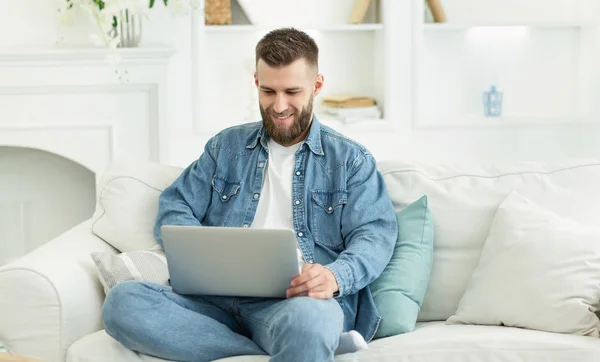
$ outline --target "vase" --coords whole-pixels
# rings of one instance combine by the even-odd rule
[[[140,15],[128,10],[123,10],[115,16],[115,21],[109,35],[114,39],[119,37],[119,42],[118,47],[125,48],[138,47],[141,41],[142,33],[142,19]]]
[[[483,96],[484,112],[484,117],[500,117],[502,114],[502,110],[503,92],[499,92],[496,86],[492,85],[489,91],[484,92]]]

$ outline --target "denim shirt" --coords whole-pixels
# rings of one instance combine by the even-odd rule
[[[307,263],[318,263],[332,271],[340,288],[335,297],[344,312],[345,320],[344,331],[355,329],[368,341],[373,338],[381,319],[368,286],[380,275],[390,260],[394,249],[398,231],[394,208],[381,175],[378,171],[373,156],[360,144],[319,123],[314,116],[309,133],[295,155],[291,204],[294,229],[299,247]],[[160,197],[155,232],[156,241],[162,246],[160,231],[162,225],[192,225],[242,227],[251,227],[257,209],[268,159],[268,136],[260,121],[224,129],[208,141],[201,156],[183,171],[176,181],[164,190]]]

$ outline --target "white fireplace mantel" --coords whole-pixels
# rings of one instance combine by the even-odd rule
[[[122,58],[119,68],[122,80],[107,59],[113,52],[102,48],[20,48],[0,49],[0,160],[3,166],[0,179],[3,191],[0,195],[0,265],[29,251],[89,217],[93,213],[97,188],[106,167],[115,159],[163,162],[166,158],[169,72],[174,49],[159,46],[145,48],[119,49],[115,52]]]
[[[63,47],[54,47],[52,48],[8,48],[0,50],[0,67],[29,66],[68,66],[85,64],[102,66],[107,64],[107,57],[113,53],[111,50],[99,47],[89,48]],[[163,46],[155,46],[157,47],[134,48],[119,48],[114,53],[118,54],[122,57],[125,63],[142,65],[146,64],[166,64],[170,58],[175,52],[174,48]]]
[[[171,47],[158,47],[119,49],[115,52],[122,58],[119,67],[124,78],[120,79],[107,59],[113,52],[102,48],[49,48],[23,49],[13,48],[0,50],[0,145],[34,148],[57,154],[81,164],[99,175],[113,158],[122,158],[160,162],[165,159],[164,137],[168,115],[167,104],[168,67],[170,58],[176,52]]]

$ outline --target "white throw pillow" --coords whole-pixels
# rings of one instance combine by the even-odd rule
[[[162,248],[157,246],[149,250],[127,252],[116,255],[103,252],[95,252],[90,254],[96,266],[99,278],[106,294],[119,282],[132,280],[153,282],[158,284],[165,285],[169,285],[169,273],[165,254]]]
[[[104,173],[98,188],[98,198],[95,212],[93,216],[92,232],[101,238],[121,252],[147,250],[158,245],[154,237],[154,228],[157,214],[159,197],[163,190],[175,181],[183,169],[149,162],[134,162],[118,161],[112,163]]]
[[[600,320],[595,313],[600,303],[600,230],[575,221],[561,218],[555,214],[533,203],[518,193],[513,192],[502,202],[496,214],[477,267],[460,302],[456,313],[446,320],[448,324],[500,325],[553,332],[600,337]]]

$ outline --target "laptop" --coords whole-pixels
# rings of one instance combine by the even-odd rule
[[[184,226],[174,226],[166,225],[161,227],[162,238],[170,276],[170,282],[174,292],[185,295],[199,295],[253,297],[284,298],[291,281],[299,272],[296,237],[293,230],[277,229],[259,229],[224,227]]]

